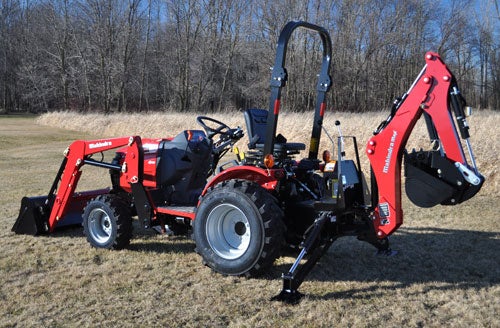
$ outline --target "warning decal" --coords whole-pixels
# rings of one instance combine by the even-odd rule
[[[379,211],[380,217],[381,217],[385,218],[390,217],[390,212],[389,205],[386,201],[386,203],[380,203],[379,206]]]

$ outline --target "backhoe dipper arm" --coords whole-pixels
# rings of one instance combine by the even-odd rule
[[[58,175],[55,180],[48,197],[49,206],[51,209],[48,224],[49,231],[53,232],[58,222],[63,219],[70,204],[82,172],[80,169],[85,164],[107,167],[113,169],[122,170],[122,178],[127,180],[131,184],[142,181],[142,170],[140,170],[142,149],[142,145],[140,137],[136,136],[131,137],[115,138],[87,141],[79,140],[72,143],[64,152],[65,158]],[[125,161],[122,167],[107,163],[98,162],[91,159],[90,155],[121,147],[128,146]]]
[[[426,65],[410,89],[395,106],[389,118],[379,126],[375,134],[367,143],[366,150],[375,180],[378,194],[375,195],[374,204],[373,224],[378,238],[384,238],[394,232],[403,223],[403,212],[401,206],[401,168],[405,145],[418,119],[425,113],[427,125],[432,127],[431,139],[437,138],[439,151],[427,152],[419,152],[420,156],[432,157],[431,166],[425,168],[428,172],[421,175],[429,180],[419,185],[419,192],[426,192],[423,187],[432,185],[434,181],[444,184],[444,188],[454,195],[462,195],[470,193],[461,200],[450,197],[440,203],[453,204],[469,198],[478,191],[484,179],[477,171],[469,142],[468,129],[462,107],[457,101],[458,89],[454,78],[438,54],[429,52],[425,55]],[[473,165],[472,169],[468,166],[450,108],[450,102],[453,109],[462,137],[466,140]],[[442,177],[451,174],[463,178],[466,185],[459,181],[460,191],[456,186],[445,184]],[[430,167],[438,162],[445,163],[445,168]],[[465,191],[470,185],[474,191]],[[451,163],[450,170],[446,163]],[[456,170],[458,172],[442,172]]]

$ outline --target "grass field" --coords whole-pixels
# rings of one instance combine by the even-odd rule
[[[79,228],[41,237],[15,235],[10,230],[17,216],[22,196],[42,195],[48,191],[61,160],[63,151],[74,139],[119,136],[136,134],[149,137],[171,136],[186,128],[196,128],[195,117],[176,114],[118,115],[78,115],[69,113],[47,114],[39,118],[0,116],[0,327],[58,327],[62,326],[137,327],[378,327],[500,327],[500,230],[498,174],[500,113],[479,112],[469,120],[478,164],[487,181],[480,193],[468,202],[453,207],[417,208],[404,198],[405,224],[391,237],[392,247],[400,252],[394,257],[375,257],[373,247],[350,238],[341,239],[334,244],[301,287],[306,296],[299,305],[291,306],[269,301],[281,288],[280,276],[294,260],[290,257],[281,257],[264,277],[255,279],[222,276],[203,266],[191,239],[180,236],[166,238],[134,226],[137,233],[128,250],[110,251],[90,248]],[[340,118],[345,134],[357,135],[361,148],[384,114],[343,114],[327,120],[325,124],[333,135],[333,120]],[[310,131],[310,119],[297,114],[280,116],[280,129],[290,141],[307,141]],[[80,189],[100,187],[107,184],[107,170],[84,168]],[[225,114],[214,115],[231,125],[244,125],[243,115]],[[424,127],[418,125],[409,145],[422,143]],[[321,149],[330,146],[324,141]]]

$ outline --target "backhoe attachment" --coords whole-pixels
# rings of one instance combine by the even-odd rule
[[[406,191],[409,199],[419,207],[430,207],[438,204],[454,205],[469,199],[479,191],[484,181],[484,177],[478,171],[469,138],[468,125],[464,111],[465,101],[459,92],[456,80],[438,54],[429,52],[425,55],[426,64],[410,88],[402,97],[397,99],[388,118],[380,124],[367,144],[366,150],[372,169],[372,205],[374,209],[373,223],[378,238],[383,238],[394,232],[403,222],[403,212],[401,206],[401,169],[403,156],[405,160]],[[414,151],[409,153],[405,151],[407,141],[416,123],[424,115],[432,147],[430,151]],[[469,163],[460,138],[461,137],[468,151]]]
[[[281,292],[272,299],[294,304],[298,303],[303,295],[297,290],[308,273],[337,238],[348,235],[356,235],[358,239],[368,242],[378,249],[378,254],[390,256],[396,253],[389,248],[388,237],[403,223],[403,212],[401,206],[401,168],[403,157],[405,161],[406,191],[410,200],[420,207],[430,207],[438,204],[455,205],[471,198],[478,192],[484,182],[484,178],[478,171],[469,138],[468,127],[463,108],[465,102],[459,92],[455,79],[441,59],[438,54],[428,52],[426,56],[426,65],[408,91],[396,101],[388,118],[380,124],[367,144],[366,150],[372,169],[372,196],[371,205],[354,207],[348,210],[343,206],[325,198],[315,202],[314,209],[318,216],[302,243],[302,250],[288,272],[283,275],[283,287]],[[416,123],[424,115],[431,142],[431,150],[427,151],[422,150],[409,153],[405,150],[407,141]],[[460,139],[459,131],[468,151],[469,165]],[[339,182],[345,177],[345,171],[338,175]],[[339,192],[348,187],[340,183]],[[338,198],[344,200],[346,196],[340,193]],[[342,164],[342,157],[337,161]]]

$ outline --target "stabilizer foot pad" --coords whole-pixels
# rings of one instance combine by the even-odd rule
[[[279,301],[287,304],[294,305],[298,304],[304,295],[296,290],[282,290],[279,294],[271,298],[271,301]]]

